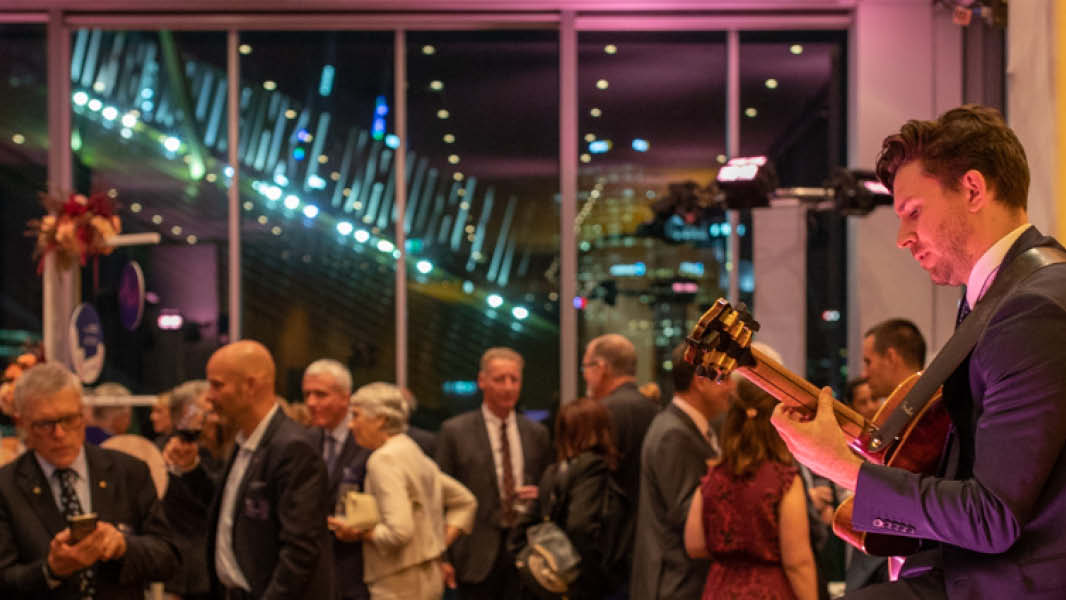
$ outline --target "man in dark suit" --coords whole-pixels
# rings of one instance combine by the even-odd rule
[[[328,472],[328,496],[335,506],[341,491],[362,491],[370,451],[357,444],[349,429],[349,400],[352,389],[351,373],[341,362],[330,359],[320,359],[310,364],[305,371],[302,381],[303,398],[310,414],[314,442],[326,464]],[[335,563],[336,585],[338,597],[344,600],[369,600],[369,592],[363,580],[362,541],[343,541],[334,536],[332,544]]]
[[[632,600],[698,599],[701,595],[709,565],[708,561],[688,558],[684,548],[684,527],[692,497],[708,467],[707,461],[719,457],[717,438],[710,423],[728,409],[732,385],[729,381],[719,384],[710,379],[695,375],[695,367],[683,360],[684,350],[683,344],[674,350],[672,375],[675,389],[675,397],[654,419],[643,442],[639,500],[630,592]]]
[[[1060,246],[1027,223],[1028,167],[1021,144],[994,109],[966,106],[949,111],[934,121],[911,121],[885,140],[878,162],[878,176],[893,191],[896,213],[900,220],[897,245],[910,251],[937,284],[966,285],[960,319],[980,303],[989,289],[1006,292],[969,354],[944,384],[944,402],[953,424],[939,474],[924,477],[895,468],[862,463],[848,449],[832,413],[830,392],[823,389],[816,418],[806,423],[779,407],[772,419],[797,458],[844,487],[855,490],[853,524],[862,530],[926,539],[929,549],[906,559],[898,582],[868,587],[851,596],[857,598],[1062,598],[1066,592],[1066,452],[1066,387],[1063,342],[1066,337],[1066,264],[1053,264],[1011,286],[997,285],[997,275],[1023,252],[1037,246]]]
[[[214,498],[209,515],[208,566],[216,596],[225,599],[320,599],[334,596],[333,559],[326,519],[333,507],[327,494],[326,466],[305,429],[282,413],[274,395],[275,367],[268,349],[253,341],[238,341],[216,351],[207,363],[208,400],[216,410],[238,426],[237,447],[218,483],[211,480],[197,462],[197,446],[172,437],[163,453],[172,469],[183,471],[182,482],[199,491],[201,497],[214,489]]]
[[[144,589],[151,581],[163,581],[172,575],[178,560],[171,533],[146,464],[125,454],[86,444],[81,389],[78,379],[58,363],[43,363],[23,373],[14,390],[15,415],[28,451],[0,470],[0,596],[19,599],[70,598],[144,599]],[[82,513],[96,513],[99,519],[92,533],[73,544],[67,518]]]
[[[644,438],[652,421],[658,412],[658,407],[639,392],[636,382],[637,354],[632,342],[619,334],[607,334],[595,338],[587,345],[582,364],[582,371],[589,397],[603,402],[610,414],[612,427],[619,456],[619,463],[616,475],[618,482],[629,498],[634,499],[638,497],[641,471],[641,450]]]
[[[472,532],[456,541],[448,552],[454,568],[460,594],[464,599],[489,600],[519,597],[519,582],[513,556],[505,549],[507,535],[527,501],[536,498],[541,475],[551,460],[549,435],[545,427],[519,414],[514,410],[521,390],[523,358],[510,348],[490,348],[481,357],[478,383],[483,395],[482,408],[449,419],[442,425],[437,448],[437,462],[441,469],[467,487],[477,499],[478,507]]]

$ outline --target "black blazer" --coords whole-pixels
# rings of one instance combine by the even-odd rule
[[[913,559],[939,557],[947,596],[954,598],[1013,598],[1060,599],[1066,595],[1066,452],[1066,263],[1044,268],[1010,291],[991,319],[970,355],[944,384],[944,403],[952,417],[954,434],[949,444],[949,460],[941,477],[924,477],[898,469],[863,464],[856,489],[853,522],[865,531],[884,531],[941,542],[935,550]],[[1059,245],[1031,227],[1013,245],[1003,262],[1034,246]],[[903,570],[905,577],[913,561],[909,559]]]
[[[325,464],[312,442],[310,432],[289,418],[279,409],[269,423],[241,481],[236,500],[233,533],[233,547],[239,567],[251,586],[251,597],[258,599],[296,599],[317,600],[334,597],[334,569],[330,539],[333,535],[327,530],[326,517],[332,512],[333,504],[327,494],[328,483]],[[221,584],[215,571],[215,546],[222,492],[239,447],[237,446],[218,482],[212,481],[201,467],[182,477],[193,488],[211,487],[214,491],[208,522],[207,567],[217,596],[221,591]]]
[[[149,582],[167,580],[177,567],[178,559],[171,533],[146,464],[140,460],[119,452],[85,444],[84,450],[88,467],[93,510],[102,521],[111,523],[126,534],[127,550],[121,559],[96,564],[96,598],[143,600],[143,589]],[[33,451],[29,450],[0,470],[0,596],[23,599],[78,599],[77,577],[70,578],[56,590],[49,590],[42,569],[52,538],[67,526]]]
[[[347,600],[352,599],[369,600],[369,592],[363,580],[363,558],[361,542],[342,542],[331,534],[335,568],[337,597]],[[350,484],[362,492],[366,473],[366,463],[371,451],[358,445],[349,431],[336,461],[333,471],[329,473],[327,495],[331,502],[330,507],[331,514],[337,501],[341,483]],[[314,435],[315,445],[319,449],[320,455],[324,454],[325,429],[315,428]]]
[[[473,531],[468,535],[460,537],[449,550],[449,557],[455,567],[458,581],[477,584],[488,576],[505,541],[503,528],[499,525],[500,489],[484,416],[480,408],[449,419],[443,423],[438,439],[436,460],[441,470],[466,486],[477,499],[478,503]],[[548,431],[544,426],[516,413],[519,435],[522,447],[526,482],[538,482],[547,466],[551,463],[551,449]]]

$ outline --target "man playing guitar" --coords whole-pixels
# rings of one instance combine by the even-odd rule
[[[1027,160],[1020,142],[996,110],[969,104],[949,111],[934,121],[911,121],[885,140],[876,166],[879,177],[892,191],[899,224],[897,244],[910,252],[937,285],[966,285],[959,320],[975,308],[974,323],[988,323],[975,330],[976,343],[943,384],[943,401],[953,424],[935,477],[863,461],[850,449],[833,413],[833,399],[828,388],[821,390],[816,417],[810,419],[782,403],[775,411],[772,421],[797,459],[855,494],[852,524],[859,530],[924,539],[923,550],[907,558],[898,581],[862,589],[847,598],[1066,598],[1066,307],[1066,263],[1053,263],[1008,286],[1006,274],[993,295],[988,290],[1013,261],[1033,247],[1062,248],[1029,224],[1026,209],[1029,180]]]

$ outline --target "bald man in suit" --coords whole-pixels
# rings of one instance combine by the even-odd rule
[[[286,416],[274,398],[275,366],[270,352],[256,341],[238,341],[216,351],[207,363],[208,401],[238,427],[237,446],[219,482],[213,482],[197,464],[197,446],[172,437],[164,453],[170,465],[185,473],[178,479],[198,490],[213,490],[214,497],[209,514],[208,566],[216,596],[228,600],[259,598],[303,600],[330,598],[335,594],[331,540],[326,520],[333,507],[328,495],[326,466],[318,450],[311,442],[309,432]]]

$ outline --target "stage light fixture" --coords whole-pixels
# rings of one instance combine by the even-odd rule
[[[732,158],[720,168],[715,179],[720,190],[724,195],[727,207],[731,209],[742,209],[769,206],[770,197],[778,183],[775,169],[765,156]]]

